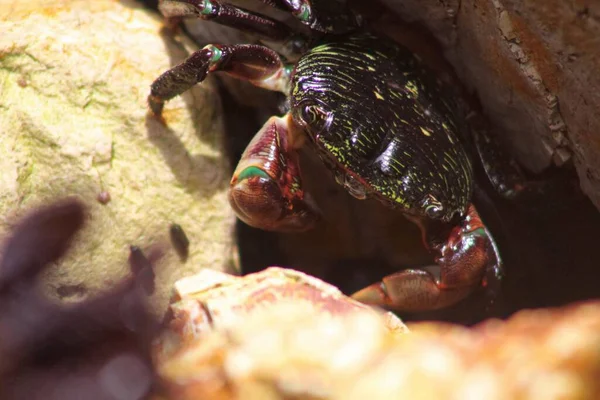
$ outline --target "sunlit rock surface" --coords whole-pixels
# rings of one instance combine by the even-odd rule
[[[26,209],[67,196],[76,196],[89,205],[89,221],[69,256],[46,275],[48,293],[65,300],[79,300],[111,284],[130,272],[127,267],[129,245],[134,244],[148,250],[149,245],[167,254],[156,270],[159,290],[155,297],[157,308],[165,307],[173,281],[204,268],[224,269],[230,265],[232,242],[231,232],[234,219],[226,198],[226,190],[229,173],[222,152],[222,124],[218,94],[211,80],[168,103],[164,114],[167,127],[147,115],[146,99],[151,82],[163,72],[184,59],[194,48],[189,41],[161,35],[162,19],[134,2],[96,1],[13,1],[0,3],[0,167],[0,231],[5,232]],[[173,250],[169,236],[170,223],[181,224],[191,243],[187,261],[183,263]]]
[[[263,272],[240,278],[206,271],[178,282],[168,330],[155,347],[155,360],[158,373],[169,398],[184,399],[366,399],[416,398],[423,399],[594,399],[600,395],[600,335],[600,302],[589,302],[558,309],[522,310],[507,321],[489,320],[472,328],[440,323],[413,323],[406,327],[393,316],[368,309],[343,296],[334,288],[314,278],[294,271],[271,268]]]

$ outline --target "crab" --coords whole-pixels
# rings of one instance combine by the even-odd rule
[[[167,18],[196,17],[243,29],[292,46],[283,46],[295,54],[286,58],[267,46],[255,44],[210,44],[192,54],[187,60],[164,73],[152,83],[148,103],[153,114],[160,118],[165,102],[206,79],[209,74],[223,72],[261,87],[284,93],[286,97],[286,115],[271,117],[248,144],[230,182],[229,201],[237,216],[248,225],[270,231],[301,232],[312,228],[321,217],[317,206],[303,187],[298,152],[303,145],[309,146],[332,172],[338,183],[357,199],[376,198],[392,209],[397,209],[420,227],[425,244],[440,270],[436,275],[428,267],[403,269],[355,293],[354,298],[366,303],[409,312],[445,308],[467,297],[474,289],[499,280],[502,274],[502,261],[493,238],[472,202],[475,184],[472,160],[479,160],[494,187],[508,195],[516,188],[493,169],[484,157],[499,154],[489,148],[491,141],[486,129],[471,128],[467,118],[460,117],[461,103],[440,78],[435,76],[419,58],[397,43],[368,31],[343,1],[295,0],[261,0],[266,4],[289,12],[308,28],[309,34],[298,33],[277,20],[217,0],[162,0],[158,8]]]

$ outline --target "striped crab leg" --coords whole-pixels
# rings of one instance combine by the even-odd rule
[[[287,231],[302,231],[311,228],[320,216],[316,207],[302,188],[297,150],[302,144],[304,137],[288,114],[283,117],[271,117],[247,147],[231,180],[229,198],[231,205],[241,219],[252,226],[268,230]],[[292,67],[283,63],[277,53],[267,47],[256,45],[209,45],[193,54],[181,64],[167,71],[153,82],[148,100],[151,111],[160,117],[165,102],[187,90],[197,83],[202,82],[209,73],[220,71],[267,89],[288,93]]]
[[[182,63],[165,72],[152,83],[148,103],[151,110],[156,116],[160,116],[165,102],[188,90],[196,84],[204,81],[209,73],[218,72],[225,72],[234,77],[249,81],[258,86],[287,93],[289,84],[289,77],[293,68],[289,65],[284,65],[280,57],[276,52],[265,46],[248,44],[228,45],[211,44],[195,52]]]

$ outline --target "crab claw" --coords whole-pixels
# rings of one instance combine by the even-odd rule
[[[241,220],[251,226],[265,230],[288,232],[301,232],[312,228],[320,217],[320,213],[308,194],[302,188],[298,158],[288,126],[289,118],[286,116],[282,118],[271,117],[246,148],[230,182],[229,199],[231,206]]]
[[[478,286],[489,284],[488,279],[500,280],[502,273],[502,263],[493,238],[486,229],[473,205],[469,205],[466,215],[457,226],[452,227],[448,232],[442,225],[419,223],[422,230],[429,230],[424,233],[425,244],[433,254],[440,269],[439,279],[425,269],[407,269],[385,277],[379,282],[369,286],[353,294],[353,298],[364,303],[381,306],[399,311],[412,312],[438,309],[450,306],[465,298]]]
[[[306,194],[303,199],[295,198],[289,199],[285,196],[281,187],[262,170],[255,167],[249,167],[243,176],[230,186],[229,200],[232,207],[241,220],[254,227],[266,230],[289,232],[300,232],[310,229],[319,218],[319,214],[310,198]]]
[[[473,291],[473,287],[444,288],[428,271],[417,269],[408,269],[385,277],[379,282],[366,287],[353,294],[352,298],[363,303],[382,307],[401,312],[414,312],[434,310],[447,307],[466,297]]]

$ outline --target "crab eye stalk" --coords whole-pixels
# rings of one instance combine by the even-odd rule
[[[430,194],[423,199],[422,204],[422,208],[427,216],[433,219],[442,219],[445,211],[443,206],[440,201],[436,199],[437,198]]]
[[[292,12],[295,18],[315,31],[323,33],[329,33],[340,34],[349,32],[359,27],[359,20],[349,8],[345,0],[282,0]]]
[[[333,114],[327,111],[321,106],[314,104],[307,104],[300,107],[299,116],[300,123],[312,133],[317,134],[325,132],[330,127],[333,120]]]

